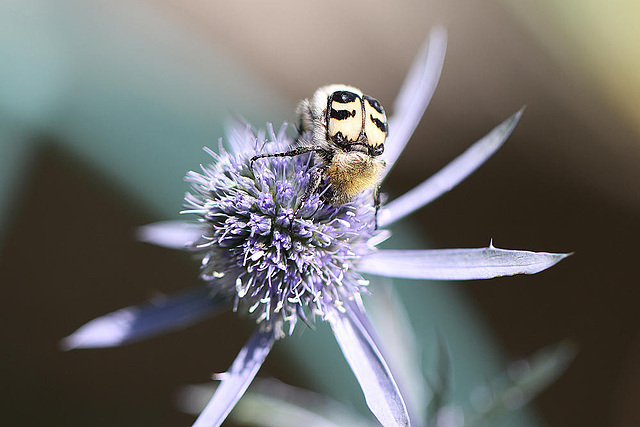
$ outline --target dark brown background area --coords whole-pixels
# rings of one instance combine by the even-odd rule
[[[295,11],[305,17],[293,19],[282,10],[237,16],[241,10],[202,11],[205,6],[178,8],[174,2],[156,1],[153,6],[190,30],[224,47],[227,52],[293,103],[320,85],[336,80],[353,82],[389,107],[413,56],[432,23],[446,23],[451,37],[442,81],[420,127],[383,188],[392,197],[410,189],[526,103],[525,116],[503,149],[463,184],[412,217],[413,224],[430,237],[434,247],[484,247],[492,237],[497,247],[576,253],[552,269],[536,276],[455,284],[471,296],[513,359],[569,337],[580,347],[577,358],[566,373],[534,402],[550,427],[640,426],[640,325],[637,269],[640,207],[640,143],[630,124],[623,121],[588,78],[559,66],[504,8],[490,1],[434,3],[428,14],[419,3],[370,18],[379,26],[373,35],[350,38],[352,44],[336,48],[337,68],[312,53],[331,13],[305,7]],[[0,283],[3,289],[2,336],[3,421],[9,425],[112,426],[116,425],[147,426],[189,425],[193,418],[179,413],[169,404],[179,385],[203,382],[216,366],[227,366],[249,335],[235,315],[228,314],[190,328],[127,347],[94,351],[59,352],[57,341],[89,319],[150,297],[159,288],[168,293],[197,283],[196,268],[187,255],[136,243],[132,237],[136,226],[159,219],[122,188],[115,188],[80,158],[60,148],[60,141],[43,131],[33,138],[38,147],[27,180],[14,208],[0,252]],[[288,367],[287,355],[276,350],[260,373],[305,386]],[[339,38],[349,19],[342,16],[331,34]],[[306,25],[313,29],[298,38],[290,36]],[[264,37],[258,38],[246,28],[260,28]],[[270,20],[271,25],[260,26],[252,21]]]
[[[176,291],[197,283],[195,264],[185,255],[135,242],[132,238],[135,227],[151,220],[152,216],[125,195],[101,184],[101,180],[77,159],[54,148],[53,140],[42,137],[33,170],[0,257],[0,281],[4,286],[3,335],[3,419],[10,425],[39,426],[47,425],[66,426],[159,426],[190,425],[194,417],[179,413],[171,402],[180,385],[204,382],[212,372],[211,366],[226,366],[248,337],[236,315],[227,314],[218,316],[215,322],[205,322],[185,330],[136,344],[135,352],[128,346],[111,349],[63,352],[58,349],[58,341],[85,321],[128,304],[123,295],[133,303],[150,298],[161,289],[166,292]],[[273,359],[265,365],[264,372],[268,375]]]

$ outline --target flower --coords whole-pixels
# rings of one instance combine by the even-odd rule
[[[496,249],[492,244],[488,248],[441,250],[377,250],[376,245],[391,235],[387,230],[375,230],[371,193],[364,193],[345,205],[331,206],[323,201],[320,194],[314,194],[294,217],[315,164],[312,155],[262,159],[252,167],[251,158],[257,154],[282,151],[294,142],[283,125],[277,133],[271,126],[256,135],[246,126],[236,128],[229,137],[230,149],[224,149],[221,141],[218,153],[207,150],[214,162],[186,175],[192,189],[185,199],[188,213],[199,215],[197,223],[167,222],[148,225],[141,230],[141,239],[156,244],[202,253],[201,276],[205,285],[170,297],[160,304],[149,303],[125,308],[87,323],[62,341],[63,348],[107,347],[137,340],[191,323],[228,307],[255,319],[258,327],[222,379],[216,393],[193,425],[199,427],[220,425],[253,380],[275,341],[292,332],[298,320],[309,323],[318,317],[330,324],[337,341],[363,390],[368,407],[384,426],[409,426],[410,422],[407,407],[380,349],[377,338],[361,303],[361,295],[367,292],[367,282],[361,273],[408,278],[464,280],[542,271],[559,261],[567,255]],[[446,37],[442,30],[435,30],[417,59],[399,95],[389,122],[390,134],[387,140],[387,172],[401,153],[427,106],[438,80],[444,56]],[[521,110],[505,121],[439,172],[411,191],[389,203],[380,211],[379,226],[384,227],[404,217],[450,189],[476,169],[499,148],[514,128],[521,115]]]
[[[235,310],[252,316],[264,331],[280,338],[293,331],[298,319],[310,324],[310,316],[326,316],[333,308],[345,312],[345,303],[366,290],[366,280],[358,274],[354,262],[371,250],[367,244],[375,234],[373,229],[374,209],[370,202],[371,194],[362,194],[353,202],[335,207],[320,200],[323,191],[312,195],[293,216],[309,183],[313,168],[312,154],[291,157],[271,157],[252,164],[251,160],[257,153],[286,151],[292,143],[284,124],[277,134],[269,124],[268,133],[260,132],[255,136],[249,127],[232,133],[231,140],[234,149],[230,152],[221,147],[218,154],[206,149],[214,159],[213,163],[202,168],[202,173],[189,172],[186,179],[192,183],[192,192],[185,197],[187,209],[183,213],[198,214],[204,227],[198,232],[200,238],[190,246],[205,251],[201,267],[201,278],[212,285],[212,292],[231,302]]]

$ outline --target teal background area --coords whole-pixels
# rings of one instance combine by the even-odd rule
[[[204,146],[216,146],[226,120],[237,113],[261,128],[268,119],[278,123],[288,118],[290,107],[258,80],[255,75],[233,63],[214,43],[194,36],[188,29],[177,26],[144,3],[132,3],[125,9],[110,8],[107,3],[63,1],[54,3],[29,0],[25,2],[4,2],[0,28],[2,63],[0,70],[0,111],[4,132],[0,156],[6,164],[2,169],[2,204],[0,208],[4,218],[10,205],[10,196],[28,168],[29,152],[34,136],[45,135],[56,139],[56,146],[80,156],[85,164],[163,218],[176,216],[185,185],[181,182],[185,172],[206,159],[200,149]]]

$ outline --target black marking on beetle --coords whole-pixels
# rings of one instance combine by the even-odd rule
[[[360,97],[356,94],[352,92],[348,91],[336,91],[331,94],[330,99],[335,102],[342,103],[349,103],[355,101],[355,100]]]
[[[348,142],[350,143],[344,145],[343,148],[348,152],[357,151],[362,152],[367,154],[371,151],[371,147],[369,144],[362,142]]]
[[[331,139],[337,144],[341,146],[345,146],[349,144],[349,143],[343,135],[341,131],[338,131]]]
[[[384,111],[381,105],[376,99],[371,97],[367,95],[362,96],[369,104],[372,107],[380,114],[384,114]]]
[[[367,146],[369,150],[369,155],[376,157],[381,155],[384,151],[384,145],[382,144],[376,146],[368,145]]]
[[[330,112],[330,118],[340,120],[345,120],[351,117],[355,117],[356,113],[356,110],[345,110],[347,109],[337,110],[331,107]]]
[[[386,123],[382,122],[380,119],[372,117],[374,116],[372,115],[370,115],[370,119],[376,126],[378,128],[383,132],[386,133]]]

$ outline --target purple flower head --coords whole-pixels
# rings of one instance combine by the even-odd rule
[[[268,125],[268,131],[255,134],[247,127],[236,128],[229,137],[229,149],[220,148],[218,153],[207,150],[213,159],[212,163],[186,175],[192,189],[186,198],[187,213],[198,215],[198,223],[168,222],[152,224],[141,229],[140,239],[167,247],[202,253],[201,276],[205,285],[168,297],[163,301],[128,307],[93,320],[80,328],[62,341],[64,349],[115,346],[186,326],[227,308],[251,317],[257,322],[256,330],[226,373],[220,376],[221,384],[193,426],[219,426],[251,383],[276,340],[290,334],[299,319],[308,324],[318,317],[330,324],[340,348],[361,386],[369,408],[383,426],[409,426],[412,408],[408,408],[381,352],[378,340],[361,303],[361,294],[366,293],[367,282],[361,273],[419,279],[462,280],[541,272],[567,255],[496,249],[492,244],[488,248],[435,250],[377,250],[376,245],[390,235],[386,230],[375,231],[371,193],[366,192],[340,207],[329,205],[322,198],[323,186],[297,211],[317,161],[309,155],[259,159],[251,168],[251,158],[257,154],[284,152],[295,142],[284,125],[277,133]],[[446,44],[445,31],[435,30],[413,65],[393,107],[384,157],[387,164],[385,175],[399,156],[425,111],[440,75]],[[378,224],[383,228],[420,208],[452,188],[474,171],[500,147],[514,128],[520,116],[518,112],[498,126],[433,176],[406,194],[386,204],[380,212]]]
[[[263,330],[273,330],[277,339],[292,332],[299,318],[306,323],[334,309],[343,310],[345,300],[354,300],[365,288],[367,283],[357,270],[353,262],[373,250],[366,244],[374,234],[373,225],[374,211],[370,193],[361,194],[352,202],[334,207],[321,200],[323,189],[312,195],[294,217],[294,212],[306,190],[315,165],[311,153],[290,158],[280,157],[264,158],[251,165],[251,158],[258,154],[286,151],[293,143],[285,124],[276,134],[270,124],[267,131],[254,135],[249,128],[234,131],[231,137],[233,149],[229,152],[222,148],[217,153],[207,150],[214,162],[202,167],[201,173],[191,172],[186,176],[193,190],[185,197],[187,212],[197,214],[202,227],[202,234],[193,247],[204,252],[200,276],[211,286],[211,292],[230,302],[235,311],[252,316]]]

